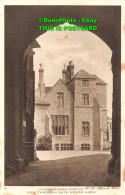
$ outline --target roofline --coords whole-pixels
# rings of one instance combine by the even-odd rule
[[[106,85],[107,85],[107,83],[101,79],[96,75],[93,75],[97,77],[97,79],[101,80],[103,83],[103,84],[98,82],[95,84]]]
[[[47,92],[43,97],[43,98],[49,93],[50,93],[60,80],[61,80],[61,81],[66,88],[67,88],[70,93],[72,92],[70,90],[64,82],[63,82],[61,78],[53,85],[53,86],[50,91]]]
[[[76,79],[98,79],[96,78],[82,78],[84,77],[80,78],[75,78],[80,71],[84,69],[79,70],[70,80],[70,81],[66,82],[69,83],[73,80]],[[84,70],[84,71],[90,75],[98,77],[95,75],[89,74],[88,72]]]
[[[102,83],[104,84],[100,83],[95,83],[98,85],[107,85],[107,83]]]

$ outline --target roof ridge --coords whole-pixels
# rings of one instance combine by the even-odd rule
[[[92,75],[83,69],[81,69],[81,70],[77,72],[74,76],[75,76],[81,71],[83,71],[88,74],[90,75]]]

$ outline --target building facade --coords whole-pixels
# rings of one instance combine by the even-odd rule
[[[46,87],[43,79],[44,73],[44,69],[40,66],[39,73],[39,82],[38,87],[35,92],[35,127],[37,131],[37,138],[41,135],[45,135],[49,132],[52,136],[52,149],[55,150],[103,150],[105,145],[104,138],[104,131],[107,132],[107,91],[106,93],[107,84],[95,75],[90,74],[82,69],[78,73],[74,75],[74,66],[72,61],[70,61],[68,66],[62,70],[62,79],[59,79],[56,84],[52,87]]]

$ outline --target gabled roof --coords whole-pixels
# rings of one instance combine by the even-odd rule
[[[74,76],[69,82],[73,80],[74,79],[96,79],[96,84],[100,84],[104,85],[108,84],[106,83],[98,77],[96,75],[90,74],[84,70],[82,68],[79,72],[74,75]]]
[[[97,77],[96,82],[96,84],[106,85],[108,84],[95,75]]]
[[[62,83],[68,90],[69,91],[71,92],[70,88],[62,81],[62,79],[59,79],[55,84],[53,87],[52,86],[50,90],[48,90],[48,91],[43,98],[51,91],[52,91],[53,88],[61,81]]]
[[[50,104],[43,99],[43,98],[35,96],[35,104],[38,105],[42,105],[49,106]]]
[[[84,78],[87,79],[96,79],[97,78],[96,75],[92,75],[85,71],[86,70],[81,69],[78,73],[75,74],[69,82],[73,80],[74,79],[81,79],[79,78],[84,79]]]
[[[73,77],[76,78],[84,78],[88,79],[86,78],[92,79],[96,79],[96,76],[94,75],[89,74],[89,73],[82,69]]]

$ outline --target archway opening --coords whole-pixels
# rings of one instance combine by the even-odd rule
[[[43,150],[70,150],[74,150],[75,148],[79,148],[75,150],[94,150],[93,142],[89,140],[86,144],[81,139],[80,143],[80,147],[75,146],[75,141],[77,146],[79,142],[76,142],[75,134],[76,133],[72,132],[72,143],[70,143],[70,140],[66,141],[58,142],[55,137],[61,137],[59,127],[63,128],[63,126],[59,120],[63,120],[60,115],[66,116],[65,110],[64,112],[60,110],[58,115],[56,111],[53,115],[50,110],[51,105],[49,101],[46,101],[46,96],[53,88],[59,79],[60,77],[63,81],[62,74],[62,70],[72,59],[74,66],[74,76],[82,69],[86,71],[90,75],[99,80],[96,83],[97,88],[96,90],[100,91],[100,95],[97,91],[96,98],[102,112],[103,117],[99,114],[100,121],[97,121],[101,124],[97,127],[100,132],[100,151],[111,151],[112,133],[112,79],[111,62],[112,52],[110,48],[106,45],[107,44],[94,34],[88,31],[59,31],[53,30],[55,31],[48,31],[36,39],[40,46],[40,48],[33,49],[35,53],[34,60],[35,82],[36,97],[37,101],[35,105],[35,117],[34,122],[35,128],[37,132],[37,139],[45,135],[48,130],[50,134],[55,134],[57,135],[52,135],[53,139],[52,144],[49,148],[42,146]],[[58,118],[58,120],[54,118],[55,122],[60,124],[53,126],[59,130],[52,130],[52,122],[48,122],[50,117],[52,121],[51,115]],[[92,137],[89,139],[93,140],[94,128],[94,124],[91,120],[91,125],[89,121],[91,117],[86,119],[91,127],[90,131],[92,131]],[[42,64],[42,84],[41,84],[44,89],[41,89],[42,93],[43,93],[41,97],[40,92],[40,85],[41,73],[40,69],[39,64]],[[90,87],[91,89],[90,95],[89,99],[94,98],[92,95],[94,88]],[[90,107],[94,107],[93,103],[90,103],[88,110],[89,111]],[[70,84],[64,83],[70,88],[71,88]],[[85,127],[80,127],[82,132]],[[83,116],[82,122],[86,122]],[[56,95],[54,100],[52,100],[56,102]],[[93,121],[98,119],[93,118]],[[38,139],[43,141],[45,139]],[[60,26],[68,25],[64,24]],[[82,81],[85,78],[81,78]],[[104,90],[103,89],[104,86],[106,86]],[[75,125],[73,121],[73,126]],[[101,94],[102,92],[105,94]],[[83,93],[84,95],[84,88]]]

